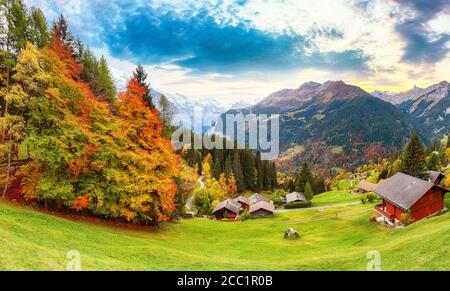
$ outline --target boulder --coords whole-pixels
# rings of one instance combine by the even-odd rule
[[[300,238],[300,234],[294,229],[292,228],[288,228],[290,229],[286,230],[284,237],[286,239],[296,239]]]

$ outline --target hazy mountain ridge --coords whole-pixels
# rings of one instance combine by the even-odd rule
[[[341,167],[350,169],[371,159],[391,153],[403,146],[409,138],[414,130],[411,124],[398,108],[391,104],[373,96],[359,87],[350,85],[340,81],[329,81],[323,84],[312,82],[306,83],[296,89],[284,89],[271,94],[258,104],[242,110],[231,111],[231,113],[250,113],[281,114],[280,145],[283,152],[287,151],[291,148],[301,145],[304,149],[288,159],[282,158],[284,165],[294,165],[305,160],[325,168]]]

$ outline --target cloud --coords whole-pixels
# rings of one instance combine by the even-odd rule
[[[95,26],[100,27],[99,40],[102,44],[107,46],[112,56],[150,65],[159,64],[171,64],[190,69],[192,73],[202,73],[217,72],[224,73],[249,72],[261,70],[270,70],[275,71],[327,66],[331,70],[351,70],[366,69],[366,63],[369,59],[362,51],[353,49],[323,53],[315,49],[314,38],[318,35],[332,39],[343,38],[343,33],[332,26],[305,36],[288,29],[280,32],[273,32],[257,28],[249,21],[235,17],[225,18],[217,16],[219,8],[214,5],[206,5],[202,7],[188,7],[183,10],[177,10],[169,5],[160,6],[144,5],[134,5],[124,2],[110,7],[104,7],[109,4],[91,6],[95,13]],[[245,5],[246,1],[238,1],[233,4],[240,6]],[[236,13],[233,9],[227,8],[228,13]]]
[[[439,33],[433,32],[428,23],[440,13],[448,12],[450,8],[450,2],[447,0],[436,0],[432,1],[422,0],[397,0],[398,3],[412,10],[415,16],[405,19],[396,25],[396,30],[406,42],[402,59],[407,62],[414,63],[435,63],[443,60],[446,56],[450,49],[447,45],[450,40],[450,34],[446,33]]]

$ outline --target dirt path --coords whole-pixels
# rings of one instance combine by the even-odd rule
[[[186,209],[188,212],[192,212],[193,210],[194,195],[191,195],[186,202]],[[203,181],[203,177],[201,177],[196,181],[200,184],[200,188],[204,188],[205,186]]]

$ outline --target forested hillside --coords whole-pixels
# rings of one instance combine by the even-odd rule
[[[1,106],[0,125],[0,153],[3,162],[1,182],[4,196],[8,195],[10,189],[19,187],[25,198],[49,209],[77,212],[143,224],[156,223],[167,220],[177,209],[176,198],[184,188],[180,168],[180,158],[174,153],[171,143],[162,133],[163,122],[149,99],[148,90],[140,80],[133,78],[129,81],[126,92],[116,93],[105,58],[96,59],[93,53],[71,34],[65,20],[62,16],[49,29],[42,12],[37,9],[27,10],[22,1],[8,0],[1,6],[6,19],[1,32],[0,71],[0,102]]]

